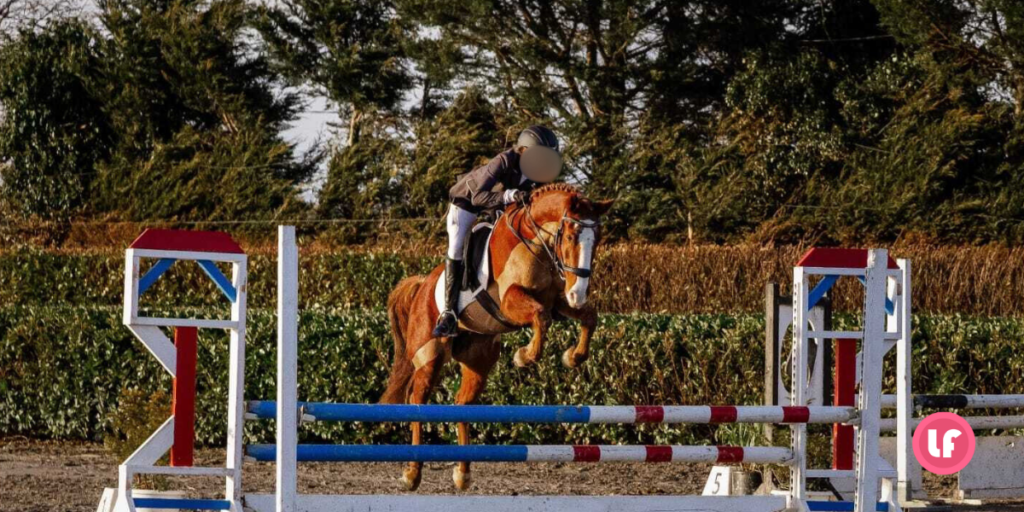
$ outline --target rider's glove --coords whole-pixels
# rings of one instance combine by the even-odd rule
[[[505,191],[503,199],[506,204],[516,203],[520,206],[524,206],[529,203],[530,197],[529,192],[514,189]]]

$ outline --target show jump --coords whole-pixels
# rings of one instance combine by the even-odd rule
[[[361,512],[411,510],[426,512],[477,509],[493,512],[516,511],[739,511],[900,511],[896,471],[879,456],[882,408],[887,405],[882,392],[882,358],[889,346],[906,342],[910,335],[909,310],[898,305],[909,271],[882,250],[813,249],[794,270],[793,353],[793,384],[787,405],[727,406],[589,406],[567,405],[518,406],[307,403],[297,398],[298,254],[294,227],[280,226],[279,231],[277,301],[277,399],[249,401],[244,396],[247,256],[227,233],[147,230],[125,252],[124,323],[174,378],[173,414],[120,468],[115,511],[134,512],[137,508],[281,512],[344,510]],[[297,465],[304,461],[463,462],[634,462],[657,463],[771,464],[788,467],[790,488],[768,495],[744,496],[532,496],[302,495],[297,492]],[[791,433],[789,447],[533,445],[299,445],[298,424],[311,421],[360,422],[569,423],[754,423],[787,425]],[[195,467],[192,460],[197,329],[218,329],[230,332],[230,360],[226,460],[223,467]],[[157,318],[143,315],[138,300],[173,263],[195,261],[221,291],[230,307],[224,319]],[[808,346],[814,338],[860,339],[860,353],[855,362],[861,385],[856,401],[848,406],[811,405]],[[862,280],[865,292],[862,331],[832,332],[810,327],[809,315],[822,282],[833,282],[842,276]],[[224,477],[225,495],[201,499],[166,499],[134,497],[132,476],[143,474]],[[808,469],[808,423],[852,426],[855,460],[849,469]],[[246,460],[276,462],[275,494],[243,494],[243,464]],[[848,501],[819,501],[808,497],[807,479],[846,477],[856,483]],[[244,422],[263,419],[276,420],[276,444],[245,446],[243,439]],[[158,459],[171,452],[171,466],[156,466]],[[230,278],[222,273],[217,263],[231,266]],[[897,405],[909,403],[910,396],[896,396]],[[163,331],[173,329],[173,342]]]

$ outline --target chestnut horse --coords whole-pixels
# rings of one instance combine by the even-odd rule
[[[514,363],[521,368],[535,363],[540,356],[549,326],[556,315],[577,320],[582,325],[578,344],[563,352],[562,363],[573,368],[587,359],[590,340],[597,323],[597,312],[587,301],[588,282],[595,249],[600,239],[599,218],[609,210],[613,201],[592,201],[568,184],[549,184],[533,190],[529,204],[524,207],[510,206],[496,223],[488,247],[492,270],[488,291],[500,307],[501,321],[487,315],[475,302],[460,313],[460,332],[455,338],[433,339],[431,333],[439,312],[436,304],[434,291],[445,265],[441,264],[428,275],[408,277],[399,283],[389,297],[388,312],[395,344],[395,356],[387,388],[380,403],[424,404],[440,378],[445,364],[451,357],[461,365],[462,381],[455,398],[456,405],[476,403],[485,387],[487,377],[499,358],[501,334],[530,326],[534,330],[531,342],[515,352]],[[417,489],[421,480],[421,463],[410,462],[401,479],[409,490]],[[470,463],[459,463],[453,473],[454,486],[463,491],[470,486]],[[460,446],[470,443],[468,423],[458,423],[458,439]],[[412,423],[412,445],[421,444],[420,423]]]

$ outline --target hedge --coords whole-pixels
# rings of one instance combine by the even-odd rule
[[[574,324],[560,324],[550,331],[551,340],[538,366],[519,370],[510,362],[511,348],[527,343],[527,332],[504,337],[505,350],[482,401],[497,404],[759,404],[763,395],[763,318],[758,315],[603,315],[594,343],[591,360],[578,370],[564,369],[558,361],[563,349],[573,343],[578,329]],[[122,324],[118,308],[11,306],[0,309],[0,435],[24,435],[38,438],[101,439],[123,389],[169,390],[169,377]],[[1024,393],[1024,354],[1018,349],[1024,334],[1023,320],[918,315],[915,319],[915,391],[941,393]],[[392,345],[384,312],[314,309],[301,312],[299,394],[305,401],[374,402],[381,395],[389,365]],[[492,441],[530,443],[683,443],[756,441],[757,430],[721,427],[496,425],[477,430],[480,438]],[[226,431],[227,335],[214,331],[200,332],[197,439],[202,444],[221,444]],[[249,310],[246,397],[271,398],[275,396],[275,321],[272,310]],[[405,426],[319,423],[303,427],[303,436],[313,442],[405,442]],[[450,403],[459,381],[453,365],[433,400]],[[269,441],[273,423],[261,420],[248,426],[249,441]],[[443,425],[430,434],[452,441],[452,428]],[[894,374],[890,369],[885,387],[892,390]],[[195,312],[186,310],[170,312],[182,317]]]

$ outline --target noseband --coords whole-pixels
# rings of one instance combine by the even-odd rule
[[[524,244],[534,257],[539,258],[539,251],[535,251],[533,247],[539,246],[554,265],[562,281],[566,281],[566,274],[570,273],[581,278],[590,278],[592,270],[566,264],[561,254],[561,244],[565,227],[568,223],[572,223],[584,229],[596,229],[600,226],[600,222],[596,220],[585,220],[568,217],[568,209],[563,213],[556,233],[551,233],[536,223],[532,215],[529,204],[521,209],[529,221],[530,227],[537,233],[544,233],[555,240],[552,248],[543,238],[539,237],[539,243],[526,239],[512,224],[512,218],[516,212],[506,215],[506,223],[511,232]]]

